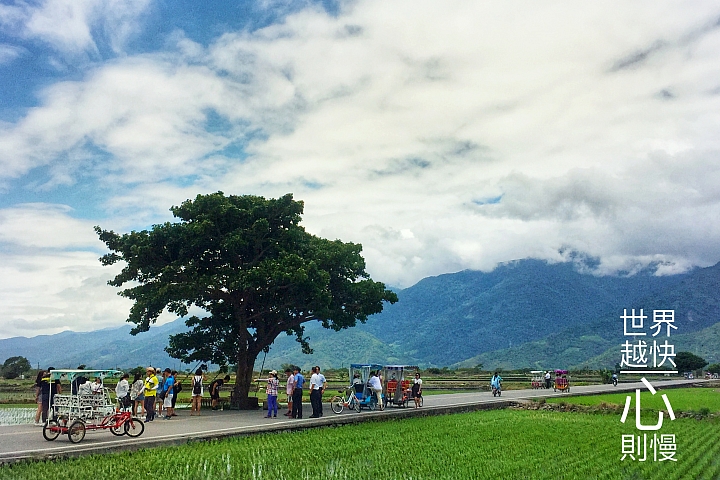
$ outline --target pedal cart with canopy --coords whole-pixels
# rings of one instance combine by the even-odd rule
[[[408,372],[412,372],[411,376],[419,370],[418,366],[398,365],[388,365],[384,367],[384,377],[385,405],[390,405],[403,407],[407,407],[408,403],[413,400],[411,390],[411,380],[406,377]]]
[[[544,377],[544,371],[531,371],[532,378],[531,379],[531,385],[532,389],[538,389],[545,388]]]
[[[88,393],[82,388],[77,388],[75,392],[68,395],[55,394],[52,398],[52,402],[49,406],[50,414],[46,423],[43,428],[43,437],[49,441],[55,440],[60,434],[67,434],[70,441],[76,443],[82,441],[87,430],[109,429],[112,434],[119,436],[126,435],[136,437],[144,433],[144,424],[140,419],[133,417],[130,412],[121,410],[116,402],[111,400],[110,393],[107,388],[103,387],[94,393]],[[122,372],[115,370],[51,370],[49,377],[50,384],[57,380],[67,379],[71,384],[81,376],[86,377],[88,382],[92,378],[100,378],[102,383],[105,378],[120,376]]]
[[[569,392],[570,385],[569,384],[569,380],[567,377],[569,371],[557,369],[555,371],[554,388],[553,386],[554,391]]]
[[[383,398],[376,400],[369,387],[368,382],[373,371],[383,371],[383,366],[378,364],[351,364],[349,368],[349,374],[352,386],[355,390],[355,395],[358,399],[360,408],[367,408],[371,410],[375,410],[378,401],[383,402]]]

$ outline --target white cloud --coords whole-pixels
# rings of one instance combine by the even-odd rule
[[[6,44],[0,44],[0,66],[10,63],[16,58],[23,54],[24,50],[18,47],[12,45]]]
[[[122,53],[127,40],[139,32],[143,14],[150,5],[150,0],[111,0],[107,1],[95,0],[42,0],[36,3],[17,2],[13,5],[0,6],[0,24],[19,37],[41,40],[60,53],[74,57],[83,54],[97,55],[99,36],[107,42],[115,53]]]
[[[82,175],[92,175],[110,194],[104,206],[112,217],[96,221],[107,228],[140,228],[169,218],[168,208],[203,191],[275,196],[290,192],[306,202],[305,225],[315,234],[362,243],[372,276],[389,284],[407,286],[425,276],[466,268],[491,269],[499,262],[532,256],[561,262],[573,251],[600,258],[600,272],[628,271],[659,262],[664,273],[716,262],[720,256],[718,153],[720,149],[720,29],[715,27],[720,11],[715,3],[603,3],[583,4],[518,2],[509,4],[357,1],[343,4],[335,17],[313,6],[286,16],[283,22],[258,31],[227,33],[205,48],[176,31],[173,50],[103,63],[80,79],[58,83],[43,91],[41,105],[15,124],[0,126],[0,173],[9,183],[40,166],[52,177],[43,188],[68,188]],[[140,6],[127,12],[115,2],[108,7],[122,19],[136,16]],[[90,50],[78,26],[68,38]],[[76,5],[89,19],[92,1]],[[64,225],[72,225],[72,213],[64,212]]]
[[[126,318],[130,302],[118,297],[115,290],[105,283],[120,270],[116,267],[102,267],[98,259],[104,247],[92,230],[92,222],[72,218],[70,208],[60,205],[38,204],[26,204],[0,210],[0,249],[3,253],[0,265],[0,296],[3,300],[2,337],[55,333],[65,330],[91,330],[121,323]]]
[[[0,210],[0,243],[5,243],[16,248],[23,247],[64,249],[93,247],[98,250],[103,247],[94,232],[92,222],[72,218],[70,208],[66,206],[45,204],[24,204]]]

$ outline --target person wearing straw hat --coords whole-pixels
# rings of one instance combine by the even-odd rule
[[[146,423],[154,420],[155,416],[155,402],[157,390],[158,390],[159,382],[155,374],[155,369],[149,366],[146,370],[146,378],[144,383],[144,387],[146,419]]]

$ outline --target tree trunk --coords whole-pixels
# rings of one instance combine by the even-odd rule
[[[250,388],[253,378],[253,370],[257,355],[245,349],[242,349],[237,355],[237,365],[236,378],[233,397],[233,406],[242,409],[251,409],[258,408],[257,397],[249,397]]]

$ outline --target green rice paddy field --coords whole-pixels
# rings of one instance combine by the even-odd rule
[[[683,388],[679,389],[658,389],[655,395],[651,395],[646,389],[641,390],[641,409],[646,410],[666,410],[662,395],[666,394],[674,411],[697,412],[704,408],[711,413],[720,412],[720,388]],[[558,403],[562,402],[592,406],[602,403],[615,404],[624,406],[627,396],[630,395],[634,405],[635,393],[619,393],[611,394],[546,399],[548,403]]]
[[[621,461],[621,435],[636,433],[634,426],[621,424],[617,415],[515,410],[496,410],[451,415],[368,423],[358,425],[243,437],[220,441],[194,443],[179,447],[164,448],[51,462],[29,463],[0,467],[0,479],[115,479],[167,477],[177,479],[357,479],[373,478],[394,479],[475,479],[493,478],[514,479],[720,479],[720,424],[715,420],[678,419],[663,425],[662,434],[676,434],[677,462],[653,462],[651,453],[647,462]]]

